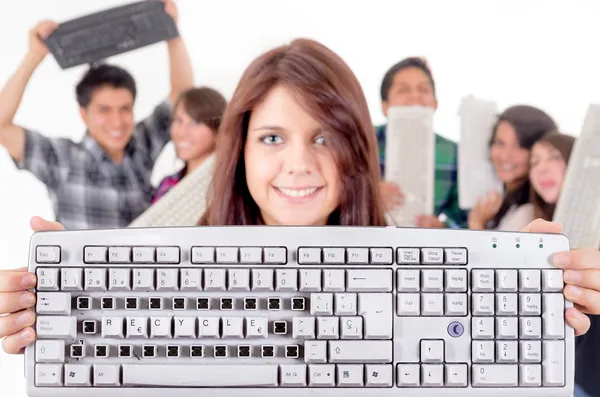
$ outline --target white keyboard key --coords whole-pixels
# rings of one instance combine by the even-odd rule
[[[443,254],[444,250],[439,248],[422,248],[421,250],[422,264],[443,264]]]
[[[327,341],[306,341],[304,345],[304,358],[306,363],[327,363]]]
[[[495,314],[495,309],[494,294],[472,294],[473,315],[478,316],[491,316]]]
[[[108,250],[107,247],[101,247],[97,246],[93,247],[84,247],[84,263],[88,264],[98,264],[107,263]]]
[[[436,269],[434,270],[423,270],[421,275],[422,281],[422,292],[444,292],[444,285],[443,281],[444,277],[443,269]]]
[[[421,377],[422,379],[421,386],[430,387],[440,387],[444,385],[444,366],[441,364],[425,364],[421,366]]]
[[[60,314],[71,315],[71,293],[61,292],[37,292],[36,314]]]
[[[501,341],[496,341],[496,361],[499,363],[517,363],[519,358],[518,355],[518,343],[516,340],[508,341],[503,340]]]
[[[62,364],[35,364],[35,382],[36,386],[40,387],[53,386],[62,386],[63,372],[63,368]]]
[[[174,317],[174,323],[175,327],[174,332],[174,338],[196,338],[195,325],[195,317]]]
[[[57,362],[58,363],[63,363],[65,359],[65,340],[37,340],[35,343],[35,358],[36,362],[47,363]]]
[[[246,317],[246,338],[250,339],[257,338],[266,338],[268,334],[268,317]],[[313,323],[313,338],[314,336],[314,321]]]
[[[59,269],[53,268],[38,268],[36,271],[38,280],[37,285],[37,289],[41,291],[58,291],[59,289],[58,277],[59,273]]]
[[[321,248],[299,248],[298,253],[297,262],[300,264],[319,264],[323,261],[321,261],[322,252]]]
[[[543,375],[542,377],[544,386],[564,386],[565,382],[565,349],[564,340],[558,341],[543,341],[543,360],[542,364],[543,370]]]
[[[345,264],[345,248],[335,247],[337,248],[323,248],[323,262],[327,264]]]
[[[397,248],[397,264],[420,264],[420,250],[416,248]]]
[[[250,291],[250,269],[229,269],[228,272],[228,291]]]
[[[137,269],[133,269],[133,283],[132,290],[136,291],[151,291],[155,290],[154,279],[155,272],[154,269],[139,269],[135,268]]]
[[[64,291],[79,291],[83,290],[83,281],[82,277],[83,271],[81,268],[61,268],[61,289]]]
[[[542,336],[541,318],[537,317],[521,317],[519,319],[520,325],[519,323],[520,337],[522,339],[540,339]]]
[[[293,339],[314,339],[316,326],[315,325],[315,317],[293,317]]]
[[[327,364],[312,364],[308,366],[309,376],[309,386],[316,387],[331,387],[335,386],[335,365]]]
[[[91,386],[91,365],[87,364],[65,364],[64,368],[65,374],[65,386]]]
[[[543,330],[543,339],[560,339],[564,338],[564,298],[563,294],[553,293],[547,293],[543,295],[543,307],[544,309],[542,314],[543,324],[542,328]]]
[[[520,310],[519,314],[523,316],[537,316],[541,315],[541,295],[537,293],[531,293],[529,294],[525,293],[523,294],[519,294],[520,304]]]
[[[198,338],[220,338],[220,317],[198,317],[199,323]]]
[[[102,337],[105,338],[115,337],[116,338],[124,338],[123,331],[123,325],[124,317],[102,317]]]
[[[359,269],[351,269],[347,271],[347,278],[348,282],[347,289],[348,292],[388,292],[392,291],[393,284],[392,283],[393,277],[391,269],[371,269],[367,270]]]
[[[317,339],[339,339],[339,326],[340,322],[338,317],[317,317]]]
[[[227,338],[242,339],[244,335],[243,330],[243,323],[244,317],[222,317],[222,337]]]
[[[40,338],[57,339],[75,339],[77,332],[77,318],[73,316],[38,316],[36,323],[36,333]]]
[[[169,269],[165,268],[160,268],[162,269],[157,269],[156,274],[157,272],[156,289],[158,291],[175,291],[179,290],[178,275],[180,269],[174,268]]]
[[[340,317],[341,331],[341,339],[362,339],[363,321],[363,317]]]
[[[61,259],[61,250],[60,246],[36,246],[36,263],[41,264],[56,264],[60,263]]]
[[[365,366],[366,378],[366,387],[391,387],[393,383],[393,367],[390,365],[375,365],[371,364]]]
[[[397,269],[397,288],[398,292],[420,292],[420,271],[416,269]]]
[[[462,248],[448,248],[444,250],[445,252],[445,263],[448,264],[463,265],[467,264],[467,253],[466,249]]]
[[[133,247],[133,263],[144,263],[151,264],[156,262],[155,255],[156,251],[154,247]]]
[[[476,364],[472,366],[472,387],[503,387],[518,386],[518,365],[502,364],[488,364],[478,365]]]
[[[95,364],[93,367],[93,372],[94,386],[120,386],[120,365],[105,365]]]
[[[347,251],[347,264],[369,264],[369,252],[367,248],[349,248],[345,251]]]
[[[497,317],[496,320],[496,337],[499,339],[518,339],[518,319],[515,317]]]
[[[494,317],[472,317],[472,335],[473,339],[494,339]]]
[[[342,341],[329,341],[329,345],[328,354],[330,363],[346,363],[350,364],[359,363],[392,363],[392,358],[393,348],[391,340],[377,340],[365,341],[367,340],[355,341],[344,340]]]
[[[450,269],[445,271],[445,292],[467,292],[467,271],[464,269]]]
[[[533,364],[533,365],[519,365],[520,373],[520,381],[519,386],[540,387],[542,382],[542,369],[541,365],[537,365]]]
[[[202,365],[188,364],[171,365],[165,364],[122,364],[122,386],[148,386],[201,387],[273,387],[278,385],[278,366],[274,364],[242,364],[228,365],[224,372],[222,364],[206,364]]]
[[[126,268],[120,268],[116,269],[112,268],[114,269],[109,269],[109,290],[114,291],[127,291],[131,290],[130,277],[131,270]]]
[[[310,297],[310,314],[314,316],[325,315],[333,315],[333,294],[327,293],[313,293]]]
[[[397,316],[420,316],[420,307],[421,295],[417,293],[404,294],[400,293],[401,294],[397,294]]]
[[[496,271],[496,292],[517,292],[518,290],[517,270],[511,269],[501,269]]]
[[[444,360],[444,340],[421,340],[420,345],[420,352],[421,362],[426,363],[442,363]]]
[[[468,369],[466,364],[448,364],[445,366],[446,378],[446,386],[455,387],[467,387]]]
[[[259,247],[240,247],[240,263],[253,263],[257,264],[262,263],[262,249]]]
[[[323,274],[324,278],[323,287],[323,291],[328,292],[341,292],[345,291],[346,286],[345,279],[345,271],[342,269],[326,269]]]
[[[264,259],[264,263],[279,264],[283,264],[287,263],[287,249],[284,247],[267,247],[263,249]]]
[[[238,263],[239,248],[235,247],[216,247],[216,262],[218,263],[233,264]]]
[[[393,250],[390,248],[370,248],[370,264],[393,264]]]
[[[107,291],[106,278],[106,269],[98,268],[88,268],[84,269],[85,277],[84,284],[84,289],[87,291]]]
[[[392,329],[393,307],[392,294],[362,293],[358,297],[358,314],[364,317],[364,335],[365,339],[392,339]]]
[[[357,295],[354,293],[336,293],[335,296],[335,315],[341,316],[345,315],[348,316],[352,316],[356,315],[357,311]]]
[[[468,311],[467,294],[451,293],[453,294],[445,294],[445,315],[450,316],[466,316]]]
[[[192,247],[191,260],[192,264],[210,264],[215,263],[215,247]]]
[[[180,269],[180,291],[202,291],[202,269]]]
[[[274,276],[273,269],[252,269],[252,291],[274,291]]]
[[[501,316],[516,316],[518,313],[518,299],[517,294],[507,294],[498,293],[496,296],[496,315]]]
[[[288,291],[293,292],[298,291],[298,269],[276,269],[275,274],[275,291],[283,292]]]
[[[540,270],[532,269],[520,269],[519,272],[519,292],[540,292],[541,288]]]
[[[442,316],[444,313],[444,294],[421,294],[421,315],[426,316]]]
[[[148,324],[148,318],[144,317],[126,317],[126,324],[127,338],[147,338],[148,336],[147,328]],[[169,332],[170,332],[171,323],[170,318],[165,318],[169,320],[168,322]],[[153,326],[155,325],[155,318],[151,318]],[[162,324],[164,327],[164,322],[158,324]]]
[[[322,273],[320,269],[300,269],[300,286],[299,290],[303,292],[317,292],[321,291],[321,273]]]
[[[217,269],[207,268],[204,272],[204,290],[209,292],[212,291],[225,291],[226,289],[225,281],[226,277],[225,269]]]
[[[495,349],[493,341],[472,341],[472,362],[477,363],[493,363],[495,359]]]
[[[364,386],[364,366],[357,364],[348,364],[344,365],[337,365],[337,385],[341,387],[360,387]]]
[[[471,271],[472,283],[472,288],[473,292],[494,292],[494,271],[489,269],[475,269]]]
[[[110,247],[108,255],[109,263],[131,263],[131,255],[132,251],[130,247]]]
[[[563,277],[563,273],[561,269],[543,269],[542,272],[542,288],[543,292],[562,292],[564,285]]]
[[[521,362],[528,363],[541,363],[542,357],[542,348],[541,341],[537,340],[530,341],[519,341],[520,347],[520,356],[519,358]]]
[[[280,386],[293,387],[305,387],[307,384],[307,366],[302,364],[295,364],[291,365],[280,365],[280,377],[281,381]]]
[[[397,369],[397,387],[416,387],[420,385],[420,366],[417,364],[398,364]]]
[[[180,251],[179,247],[156,247],[156,259],[157,263],[166,264],[178,264],[180,261]]]

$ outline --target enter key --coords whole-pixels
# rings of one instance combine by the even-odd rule
[[[364,320],[364,335],[365,339],[392,339],[392,329],[393,309],[392,294],[380,293],[361,293],[358,297],[358,307],[359,315],[363,316]]]

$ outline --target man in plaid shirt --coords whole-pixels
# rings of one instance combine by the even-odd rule
[[[435,139],[435,176],[434,191],[435,215],[418,215],[416,222],[416,227],[466,227],[467,221],[467,213],[459,208],[458,199],[457,164],[457,144],[436,134]],[[431,72],[427,64],[423,59],[414,57],[405,59],[393,66],[386,74],[383,80],[381,88],[382,110],[387,116],[387,109],[392,106],[399,106],[416,105],[437,108],[437,102],[435,94],[435,83]],[[386,204],[389,209],[402,204],[403,198],[401,188],[388,181],[383,181],[381,188]],[[381,169],[382,175],[385,175],[385,161],[386,125],[376,127],[376,131],[379,147]],[[443,213],[447,219],[444,223],[437,218]]]
[[[57,220],[68,229],[116,228],[125,227],[150,206],[152,195],[151,174],[155,161],[170,138],[171,105],[181,92],[193,86],[193,77],[191,63],[183,40],[179,37],[168,41],[171,89],[168,100],[158,105],[149,117],[136,124],[133,115],[136,86],[133,77],[122,68],[107,65],[93,66],[87,72],[77,86],[76,93],[82,119],[87,129],[83,142],[76,143],[68,139],[50,139],[39,133],[13,124],[13,120],[29,79],[48,52],[42,40],[51,34],[57,26],[55,22],[45,21],[40,23],[30,32],[29,50],[19,68],[6,84],[0,95],[0,143],[5,147],[19,169],[27,170],[36,176],[48,189]],[[165,11],[177,21],[177,10],[172,0],[165,0]]]

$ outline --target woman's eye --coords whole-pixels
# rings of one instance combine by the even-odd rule
[[[325,138],[322,136],[320,136],[315,138],[315,143],[319,144],[320,145],[324,145],[325,143]]]
[[[278,144],[282,142],[283,141],[282,138],[276,135],[269,135],[265,136],[261,139],[263,143],[268,144]]]

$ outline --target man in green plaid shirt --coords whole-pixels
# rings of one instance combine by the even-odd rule
[[[418,215],[416,222],[416,227],[447,227],[462,228],[467,226],[467,213],[460,209],[458,202],[457,159],[457,143],[435,134],[435,174],[434,193],[435,215]],[[382,110],[387,116],[387,109],[392,106],[401,106],[416,105],[437,108],[437,102],[435,94],[435,83],[431,72],[425,60],[421,58],[412,57],[403,60],[392,67],[386,74],[383,80],[381,88]],[[402,204],[403,198],[401,188],[391,182],[383,181],[381,187],[385,202],[389,209]],[[385,169],[385,159],[386,125],[376,127],[376,131],[379,147],[381,171],[383,176]],[[444,223],[437,218],[441,214],[446,218]]]

